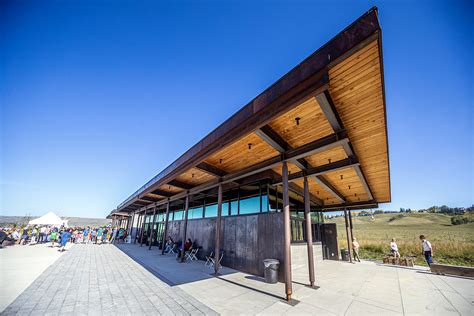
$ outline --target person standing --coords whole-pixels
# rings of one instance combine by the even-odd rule
[[[419,237],[422,243],[422,253],[425,257],[426,263],[427,261],[428,266],[431,266],[431,263],[433,263],[433,258],[432,260],[433,252],[433,251],[431,243],[427,240],[426,239],[424,235],[420,235],[420,237]]]
[[[71,237],[72,233],[71,235],[72,230],[70,231],[66,230],[61,234],[60,249],[57,250],[61,252],[65,251],[65,247],[67,243]]]
[[[352,242],[352,246],[354,259],[356,261],[361,262],[359,256],[359,250],[360,246],[355,237],[354,237]]]
[[[97,231],[97,244],[100,244],[98,245],[102,244],[103,231],[101,227],[99,227]]]
[[[54,247],[55,245],[55,241],[56,243],[58,233],[57,233],[56,229],[53,229],[50,234],[50,237],[51,247]]]
[[[111,236],[109,243],[114,244],[116,239],[117,234],[117,230],[115,227],[112,231]]]
[[[89,232],[89,227],[88,227],[84,230],[83,237],[83,243],[87,243],[88,242]]]
[[[398,246],[397,246],[395,238],[392,238],[390,245],[392,255],[396,258],[400,258],[400,255],[398,250]]]

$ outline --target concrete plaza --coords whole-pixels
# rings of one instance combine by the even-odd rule
[[[63,254],[45,244],[29,245],[22,246],[18,245],[7,247],[0,249],[0,312],[2,311],[22,293],[25,289]]]
[[[293,306],[283,302],[284,284],[265,284],[261,278],[225,268],[219,277],[212,276],[212,270],[204,266],[204,262],[178,263],[173,255],[161,255],[156,246],[151,250],[144,246],[125,244],[117,247],[112,245],[75,245],[37,278],[2,314],[31,314],[62,314],[66,313],[95,315],[104,314],[223,314],[227,315],[244,314],[279,314],[368,315],[405,314],[474,315],[474,280],[452,277],[433,275],[422,269],[407,269],[379,265],[369,262],[354,264],[330,261],[319,262],[316,266],[316,284],[321,288],[313,289],[305,286],[307,277],[305,269],[296,269],[293,274],[294,299],[300,301]]]

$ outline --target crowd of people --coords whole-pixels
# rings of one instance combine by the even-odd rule
[[[429,267],[433,262],[433,248],[431,244],[424,235],[420,235],[419,238],[421,242],[422,246],[422,254],[425,258],[425,259]],[[389,246],[390,248],[390,254],[396,258],[400,258],[400,255],[397,243],[395,238],[392,238]],[[356,238],[354,236],[352,243],[352,247],[354,258],[354,260],[360,262],[359,254],[359,250],[360,246]]]
[[[107,226],[97,227],[63,227],[65,226],[57,227],[49,225],[39,225],[37,226],[27,226],[23,228],[0,228],[0,234],[3,238],[2,242],[7,240],[10,244],[31,245],[50,243],[50,247],[59,247],[58,251],[64,251],[65,247],[68,242],[75,243],[99,244],[108,243],[124,243],[129,234],[124,228]]]

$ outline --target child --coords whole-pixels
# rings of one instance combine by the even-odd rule
[[[424,235],[420,235],[420,237],[419,237],[422,243],[422,253],[425,257],[427,263],[429,267],[433,261],[432,257],[433,255],[433,251],[431,243],[427,240],[426,239]]]
[[[51,232],[50,236],[51,246],[52,247],[56,246],[55,245],[55,242],[57,238],[57,234],[58,234],[56,230],[54,228]]]
[[[392,255],[396,258],[400,258],[400,255],[398,251],[398,247],[395,241],[395,238],[392,238],[390,245]]]

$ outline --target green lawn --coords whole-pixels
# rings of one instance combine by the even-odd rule
[[[373,219],[369,216],[353,216],[354,234],[361,246],[360,254],[362,258],[382,260],[384,255],[390,252],[389,246],[391,238],[396,238],[400,255],[416,257],[416,264],[423,265],[425,264],[421,251],[421,244],[419,240],[419,235],[424,234],[432,244],[434,252],[434,261],[440,263],[474,266],[474,223],[452,226],[449,215],[428,213],[403,213],[402,217],[398,214],[376,214]],[[344,223],[344,217],[329,219],[325,221],[337,223],[339,248],[347,248],[347,244]]]

